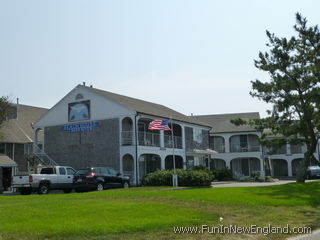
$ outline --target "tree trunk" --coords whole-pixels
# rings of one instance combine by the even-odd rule
[[[302,167],[297,175],[297,179],[296,181],[300,183],[304,183],[306,179],[307,175],[307,168],[312,165],[316,165],[317,164],[317,160],[315,159],[314,154],[316,150],[317,143],[317,139],[314,134],[314,138],[311,138],[311,140],[308,145],[308,142],[307,145],[307,150],[304,155],[304,158],[302,163]]]

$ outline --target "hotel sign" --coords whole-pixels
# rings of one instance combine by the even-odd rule
[[[100,126],[100,123],[96,121],[91,121],[93,122],[85,122],[72,124],[68,124],[63,126],[63,131],[71,133],[82,132],[87,132],[92,131],[94,127]]]

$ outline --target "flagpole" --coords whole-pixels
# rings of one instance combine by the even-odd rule
[[[173,187],[177,187],[178,185],[178,183],[176,171],[175,157],[174,146],[175,148],[174,141],[173,126],[172,118],[170,118],[171,126],[172,143],[173,161]]]

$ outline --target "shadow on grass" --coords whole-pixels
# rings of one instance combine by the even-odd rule
[[[292,183],[283,185],[266,187],[259,187],[246,190],[252,194],[256,194],[262,196],[267,196],[272,199],[277,200],[288,200],[288,205],[306,205],[314,207],[320,207],[320,181],[314,181],[316,182],[302,183]]]

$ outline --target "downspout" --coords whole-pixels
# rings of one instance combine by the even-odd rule
[[[135,120],[135,151],[136,167],[136,185],[137,187],[139,183],[138,174],[138,143],[137,128],[137,118],[138,114],[136,111]]]

